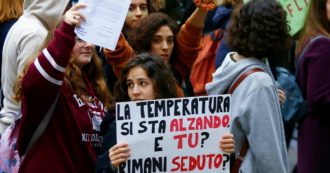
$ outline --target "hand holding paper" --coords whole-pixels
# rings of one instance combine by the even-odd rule
[[[70,25],[74,25],[79,26],[81,21],[84,20],[84,17],[79,10],[80,10],[86,7],[86,5],[82,3],[79,3],[77,4],[72,7],[65,13],[64,18],[64,22],[65,22]]]

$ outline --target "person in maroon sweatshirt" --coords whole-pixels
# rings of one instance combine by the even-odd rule
[[[15,96],[22,99],[22,113],[21,126],[17,142],[18,151],[20,155],[24,154],[27,147],[28,142],[39,124],[58,94],[59,96],[57,103],[52,116],[45,130],[38,140],[26,154],[21,164],[19,172],[38,173],[55,173],[66,172],[89,173],[94,172],[97,152],[101,147],[103,137],[100,133],[100,125],[110,104],[110,100],[111,96],[106,86],[101,65],[98,58],[95,53],[95,46],[77,38],[74,32],[74,27],[79,24],[84,18],[79,10],[86,6],[78,3],[65,13],[64,17],[64,21],[59,28],[55,30],[53,39],[30,64],[23,73],[17,83],[18,89]]]

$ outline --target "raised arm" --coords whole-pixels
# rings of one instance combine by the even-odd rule
[[[200,8],[196,8],[192,15],[188,18],[186,22],[182,27],[178,35],[177,39],[178,47],[177,45],[176,58],[173,64],[176,69],[176,70],[180,72],[182,78],[184,78],[190,71],[197,57],[198,53],[201,48],[202,29],[203,29],[205,18],[206,20],[207,11],[205,11]]]
[[[113,51],[110,50],[105,48],[104,50],[104,54],[106,58],[108,63],[112,65],[114,73],[115,73],[116,77],[120,77],[120,73],[124,66],[130,59],[134,57],[135,53],[131,46],[128,43],[125,38],[123,34],[121,34],[115,50]]]

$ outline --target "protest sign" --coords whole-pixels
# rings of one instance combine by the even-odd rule
[[[294,35],[302,29],[304,25],[308,10],[309,4],[308,0],[279,0],[279,2],[280,2],[287,13],[287,18],[290,28],[290,35],[292,36]]]
[[[230,123],[230,95],[219,95],[215,96],[193,97],[132,102],[122,102],[116,104],[117,143],[127,142],[131,150],[129,160],[120,166],[118,172],[122,173],[145,172],[175,172],[208,173],[212,172],[225,173],[229,173],[229,155],[222,152],[219,147],[219,141],[223,134],[229,131]]]
[[[86,20],[81,23],[80,26],[75,29],[75,31],[78,37],[83,40],[96,45],[107,48],[111,50],[115,50],[121,31],[123,27],[131,0],[82,0],[78,1],[88,5],[85,9],[81,10],[82,14],[85,16]]]

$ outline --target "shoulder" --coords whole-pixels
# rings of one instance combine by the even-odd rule
[[[250,93],[263,89],[269,90],[267,89],[273,90],[271,89],[276,88],[275,83],[270,74],[266,72],[256,72],[250,75],[244,79],[245,83],[243,84],[244,88],[247,93]]]
[[[311,44],[307,47],[306,51],[306,55],[311,55],[309,54],[316,55],[328,54],[330,51],[329,46],[330,48],[330,38],[328,37],[320,37],[310,43]]]
[[[11,27],[13,28],[9,31],[15,36],[21,36],[21,37],[29,35],[41,35],[45,36],[48,32],[48,30],[38,21],[33,19],[27,18],[21,18]]]

